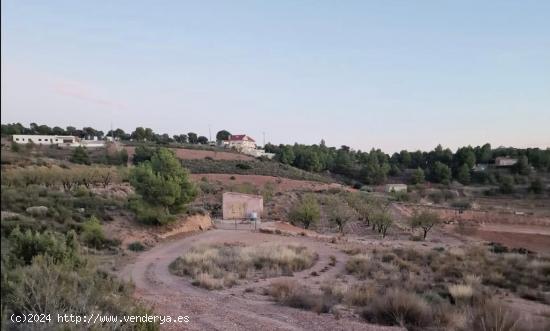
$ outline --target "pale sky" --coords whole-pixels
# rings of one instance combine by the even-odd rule
[[[453,149],[463,145],[480,145],[489,141],[493,146],[550,147],[550,1],[237,1],[42,1],[4,0],[2,4],[2,123],[17,122],[79,127],[88,126],[107,131],[111,124],[130,132],[137,126],[151,127],[155,132],[173,134],[193,131],[208,137],[209,124],[213,134],[222,128],[235,134],[247,133],[261,143],[263,131],[271,143],[317,143],[324,138],[329,146],[345,145],[364,150],[374,147],[390,152],[401,150],[431,149],[440,143]]]

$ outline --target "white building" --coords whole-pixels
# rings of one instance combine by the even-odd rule
[[[518,161],[517,159],[508,157],[497,157],[495,160],[495,166],[500,167],[506,167],[515,165]]]
[[[402,192],[402,191],[406,192],[407,190],[407,185],[405,184],[386,184],[385,187],[385,192],[389,193],[394,192]]]
[[[22,144],[26,144],[30,142],[37,144],[49,145],[54,144],[65,144],[69,145],[77,143],[79,140],[79,138],[72,136],[47,135],[13,135],[12,139],[14,143]]]
[[[46,135],[13,135],[12,138],[13,142],[20,144],[26,144],[30,142],[39,145],[56,145],[72,147],[79,147],[79,146],[92,148],[97,147],[101,147],[105,146],[105,140],[100,140],[96,137],[92,140],[82,140],[78,137],[74,136]]]

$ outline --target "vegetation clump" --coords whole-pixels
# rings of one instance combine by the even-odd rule
[[[132,170],[130,176],[130,182],[135,189],[138,195],[130,202],[130,206],[134,211],[140,221],[151,224],[166,224],[174,220],[176,214],[184,211],[186,204],[194,200],[197,193],[195,186],[189,180],[187,170],[182,167],[172,151],[165,148],[159,148],[153,155],[150,161],[145,161],[141,163]]]
[[[310,194],[305,194],[301,200],[293,205],[290,211],[288,216],[293,224],[300,224],[306,229],[315,224],[319,221],[320,217],[320,207],[315,197]]]
[[[233,286],[241,279],[253,278],[258,275],[265,277],[270,277],[282,275],[289,275],[293,273],[310,267],[315,263],[318,255],[302,246],[268,244],[253,246],[227,245],[210,245],[195,247],[171,263],[170,268],[171,272],[177,275],[191,277],[194,284],[207,289],[216,289]]]

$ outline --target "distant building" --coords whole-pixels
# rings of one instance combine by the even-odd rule
[[[237,149],[235,150],[241,151],[245,149],[255,149],[256,147],[255,140],[252,138],[248,136],[243,134],[244,135],[230,135],[228,141],[227,147]]]
[[[222,209],[223,215],[223,219],[229,220],[234,219],[243,219],[260,218],[263,212],[263,196],[233,192],[225,192],[223,195]]]
[[[508,157],[497,157],[495,160],[495,166],[500,167],[507,167],[515,165],[518,161],[517,159]]]
[[[389,193],[394,192],[402,192],[402,191],[406,192],[407,190],[407,185],[405,184],[386,184],[385,187],[385,192]]]
[[[49,145],[56,144],[65,144],[70,145],[76,143],[80,140],[78,137],[72,136],[50,135],[13,135],[12,139],[14,143],[22,144],[26,144],[30,142],[37,144]]]
[[[55,145],[71,147],[76,147],[80,146],[93,148],[94,147],[101,147],[105,146],[105,140],[99,140],[96,136],[91,140],[82,140],[78,137],[74,136],[48,135],[12,135],[12,141],[19,144],[26,144],[31,142],[38,145]]]
[[[477,172],[483,172],[487,170],[488,168],[488,164],[477,164],[472,167],[472,171]]]

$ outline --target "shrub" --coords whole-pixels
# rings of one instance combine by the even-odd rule
[[[23,233],[16,227],[11,233],[9,239],[11,247],[11,252],[14,258],[21,260],[22,264],[30,264],[33,258],[39,255],[48,256],[56,263],[65,261],[74,257],[78,245],[74,231],[69,232],[66,236],[50,231],[46,231],[41,233],[28,230]]]
[[[81,146],[77,146],[73,151],[71,155],[69,160],[74,163],[90,165],[91,163],[87,150],[83,147]]]
[[[332,292],[326,292],[322,294],[317,294],[311,293],[306,287],[299,285],[295,280],[280,280],[272,283],[268,291],[269,294],[278,302],[283,305],[295,308],[313,311],[319,313],[328,313],[334,305],[338,302],[338,299],[334,296]]]
[[[252,166],[250,164],[246,163],[237,163],[236,166],[239,169],[245,170],[252,169]]]
[[[421,297],[413,293],[406,292],[398,289],[390,289],[384,296],[375,298],[372,303],[363,310],[362,315],[365,319],[369,321],[387,325],[397,325],[408,328],[421,327],[427,327],[433,323],[433,313],[428,303]]]
[[[311,267],[317,258],[316,254],[300,246],[266,244],[255,246],[245,247],[234,245],[212,245],[196,247],[191,250],[171,263],[170,268],[171,272],[180,276],[190,276],[196,285],[210,287],[213,282],[219,282],[224,286],[229,287],[235,284],[237,279],[242,279],[253,276],[255,272],[267,277],[288,274]],[[219,288],[216,284],[213,288]],[[199,276],[205,274],[209,276]],[[210,278],[215,279],[210,282]]]
[[[129,244],[128,247],[129,250],[138,252],[139,251],[143,251],[145,250],[145,246],[140,242],[138,241],[136,241]]]
[[[91,218],[82,225],[82,231],[81,235],[83,242],[87,245],[96,249],[101,248],[106,244],[107,240],[105,236],[100,222],[97,218],[92,216]]]
[[[499,331],[514,331],[518,329],[520,317],[517,312],[505,307],[504,305],[493,299],[494,300],[488,300],[479,306],[474,313],[473,320],[473,330],[488,331],[492,330]]]
[[[473,295],[473,289],[471,285],[457,284],[459,285],[451,285],[447,288],[451,296],[457,304],[462,303],[466,303],[470,301]]]

